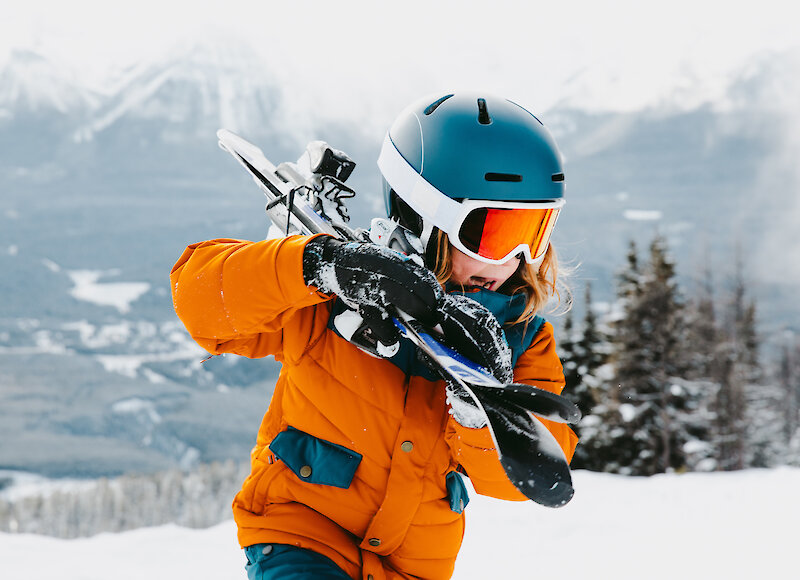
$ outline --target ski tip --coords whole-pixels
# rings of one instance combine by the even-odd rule
[[[525,482],[517,482],[516,487],[527,497],[536,503],[546,507],[555,508],[563,507],[570,502],[574,495],[574,489],[570,482],[562,481],[555,482],[550,488],[546,489],[540,484],[536,486],[533,480]]]
[[[583,417],[581,412],[577,405],[572,404],[572,407],[559,414],[559,417],[563,419],[567,423],[573,425],[579,424]]]
[[[545,462],[538,465],[527,465],[526,469],[506,458],[505,462],[501,459],[509,480],[518,490],[529,499],[543,506],[553,508],[563,507],[570,502],[574,495],[571,475],[567,463],[555,464],[551,461]]]
[[[231,154],[235,154],[235,152],[231,145],[232,140],[236,138],[235,134],[226,129],[219,129],[216,133],[218,140],[218,146],[223,150]]]

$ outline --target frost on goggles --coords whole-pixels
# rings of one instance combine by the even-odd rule
[[[521,245],[529,246],[531,259],[536,260],[545,252],[559,212],[559,208],[490,208],[484,207],[472,210],[464,218],[459,229],[458,238],[462,245],[471,253],[490,260],[504,260]]]

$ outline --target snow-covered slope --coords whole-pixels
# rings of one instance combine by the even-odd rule
[[[800,487],[800,468],[772,470],[630,478],[581,471],[575,472],[576,496],[568,506],[554,511],[531,503],[504,502],[474,495],[467,509],[467,532],[454,576],[455,580],[484,580],[496,578],[537,579],[545,578],[609,580],[687,580],[767,578],[776,580],[800,577],[800,568],[795,559],[796,528],[800,510],[795,491]],[[74,540],[58,540],[41,536],[0,534],[0,571],[6,580],[43,580],[57,577],[67,580],[148,579],[239,580],[245,578],[243,557],[238,547],[234,523],[227,522],[204,531],[168,526]]]

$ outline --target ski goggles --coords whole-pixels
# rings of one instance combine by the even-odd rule
[[[544,255],[559,213],[564,204],[564,199],[553,202],[541,203],[512,203],[466,200],[460,204],[462,208],[457,217],[449,224],[442,224],[442,229],[447,233],[452,244],[459,250],[473,258],[488,263],[503,263],[522,253],[528,263],[532,263]]]
[[[545,202],[510,202],[468,199],[459,202],[445,195],[426,180],[399,154],[387,134],[378,162],[380,170],[393,189],[405,192],[403,199],[425,220],[434,224],[447,234],[453,246],[473,259],[490,264],[502,264],[521,253],[528,263],[534,263],[544,255],[559,213],[566,202],[562,199]]]

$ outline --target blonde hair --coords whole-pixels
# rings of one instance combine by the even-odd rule
[[[523,293],[526,297],[526,305],[519,318],[509,324],[528,323],[537,315],[552,298],[556,300],[554,311],[562,301],[562,296],[560,290],[564,292],[565,298],[565,311],[571,307],[571,294],[563,279],[559,279],[559,268],[557,255],[552,245],[548,245],[544,258],[539,265],[528,264],[525,260],[521,260],[519,267],[505,284],[509,295]],[[452,255],[450,242],[447,234],[437,229],[436,234],[435,261],[432,270],[441,284],[447,283],[452,275]]]

